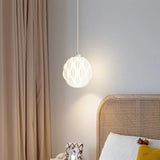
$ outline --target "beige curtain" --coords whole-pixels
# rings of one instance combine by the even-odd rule
[[[47,43],[46,13],[46,0],[0,0],[0,160],[49,160],[51,153],[50,126],[49,90],[48,81],[48,66]]]

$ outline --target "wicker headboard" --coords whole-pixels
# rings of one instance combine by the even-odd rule
[[[160,139],[160,95],[112,95],[114,96],[109,96],[105,98],[104,99],[100,104],[97,114],[97,157],[96,159],[98,160],[102,149],[107,137],[110,132],[126,135],[131,135],[148,137],[149,138]]]

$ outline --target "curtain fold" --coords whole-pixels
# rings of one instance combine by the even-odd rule
[[[49,101],[48,62],[47,39],[47,31],[46,8],[46,0],[0,0],[0,160],[49,160],[51,156],[50,114]]]

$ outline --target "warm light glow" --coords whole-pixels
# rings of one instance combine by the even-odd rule
[[[64,65],[63,72],[63,76],[69,86],[76,88],[80,88],[84,87],[88,84],[92,77],[92,68],[90,64],[87,59],[86,60],[83,56],[82,58],[79,54],[74,57],[71,57]]]

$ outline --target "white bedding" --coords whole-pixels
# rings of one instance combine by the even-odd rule
[[[110,133],[106,141],[101,153],[99,160],[136,160],[137,158],[138,150],[140,145],[136,143],[138,142],[136,141],[140,138],[139,137],[133,136],[127,136],[115,134],[114,133]],[[150,139],[149,146],[153,148],[159,148],[160,150],[160,140],[154,140]]]

